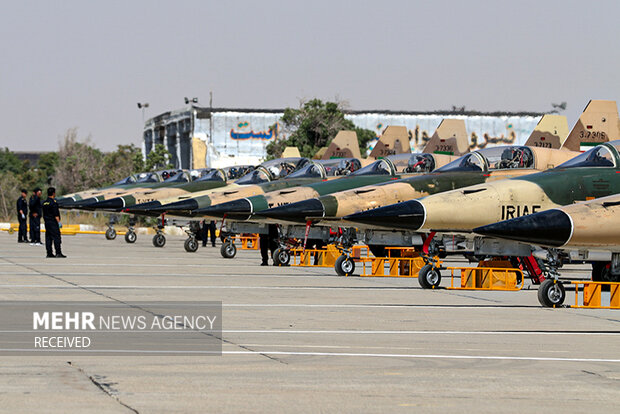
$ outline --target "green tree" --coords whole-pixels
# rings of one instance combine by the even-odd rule
[[[342,109],[338,103],[332,102],[324,102],[319,99],[314,99],[307,102],[302,102],[299,109],[286,108],[280,122],[284,133],[289,136],[285,139],[276,140],[267,145],[266,150],[269,158],[279,158],[286,146],[293,146],[298,148],[302,156],[311,157],[322,147],[327,146],[340,130],[353,130],[357,132],[362,154],[366,150],[368,142],[375,137],[375,132],[355,127],[353,122],[345,118]]]
[[[4,172],[5,171],[10,171],[15,174],[19,174],[23,169],[23,164],[16,155],[7,148],[3,150],[0,149],[0,171]]]
[[[146,160],[144,167],[144,170],[149,171],[153,171],[172,168],[175,167],[168,161],[172,158],[170,153],[163,144],[157,144],[149,154],[147,155]]]
[[[104,164],[108,173],[104,180],[112,183],[120,180],[132,174],[138,173],[143,170],[142,154],[141,149],[132,144],[128,145],[118,145],[117,150],[104,155]]]

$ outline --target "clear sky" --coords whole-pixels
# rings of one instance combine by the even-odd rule
[[[270,108],[297,106],[300,98],[342,99],[353,109],[433,110],[465,105],[467,109],[547,111],[551,102],[567,101],[570,127],[589,99],[620,99],[620,1],[406,1],[269,1],[13,1],[3,0],[0,15],[0,121],[0,146],[16,150],[55,150],[66,128],[78,127],[80,136],[90,135],[97,146],[108,151],[123,143],[140,143],[142,114],[135,104],[139,101],[151,103],[146,118],[183,106],[183,96],[198,97],[201,105],[208,105],[209,91],[214,91],[214,106]]]

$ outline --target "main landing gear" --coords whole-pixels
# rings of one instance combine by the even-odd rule
[[[137,238],[137,236],[135,230],[135,226],[137,222],[137,221],[136,217],[131,217],[129,220],[127,232],[126,232],[124,237],[126,242],[132,244],[136,242]]]
[[[556,249],[548,249],[547,257],[544,261],[544,273],[546,273],[546,280],[539,286],[538,293],[538,299],[541,305],[548,307],[559,307],[564,303],[565,297],[565,288],[561,281],[558,280],[559,275],[558,269],[562,267],[562,262],[559,253]]]
[[[116,215],[111,215],[109,221],[107,225],[108,227],[106,231],[105,232],[105,236],[107,240],[113,240],[116,238],[117,234],[115,229],[114,226],[118,221],[118,219]]]
[[[197,234],[200,229],[200,224],[196,221],[189,221],[189,229],[185,230],[186,234],[188,235],[188,239],[186,239],[184,243],[184,247],[186,251],[192,253],[197,251],[198,247]]]
[[[165,221],[165,220],[162,216],[162,218],[158,220],[158,224],[155,228],[156,233],[153,238],[152,242],[154,246],[160,248],[165,246],[166,240],[165,236],[163,232]]]

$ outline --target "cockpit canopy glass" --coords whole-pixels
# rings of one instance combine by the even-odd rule
[[[260,166],[267,170],[271,176],[273,180],[283,178],[287,176],[291,173],[305,166],[311,162],[306,158],[281,158],[264,162]]]
[[[484,160],[479,154],[475,153],[469,153],[451,162],[436,170],[436,172],[447,172],[466,171],[470,171],[479,172],[484,171]]]
[[[496,147],[485,148],[476,152],[480,154],[486,159],[489,170],[513,169],[522,168],[532,168],[534,165],[534,157],[531,149],[525,146],[498,146]]]
[[[286,178],[319,178],[323,177],[322,168],[321,166],[314,163],[311,163],[289,174]]]
[[[430,172],[435,169],[435,160],[432,154],[426,153],[419,154],[411,154],[408,160],[408,164],[403,171],[407,173],[419,173]]]
[[[579,155],[565,162],[557,167],[558,168],[594,167],[615,167],[615,162],[614,157],[610,149],[605,146],[599,145],[586,152]]]
[[[129,176],[113,184],[113,186],[117,186],[122,185],[132,184],[136,182],[136,176],[132,175]]]
[[[249,172],[254,170],[256,168],[251,165],[240,165],[238,166],[227,167],[223,169],[226,175],[229,180],[235,180],[243,176]]]
[[[166,183],[177,183],[188,182],[190,181],[189,176],[185,171],[181,170],[170,170],[162,172],[162,177]]]
[[[358,170],[351,174],[356,176],[367,175],[392,175],[392,169],[390,165],[386,159],[381,159],[369,165]]]
[[[146,172],[138,174],[136,182],[139,183],[153,183],[160,182],[162,181],[160,175],[157,174],[159,173],[153,172]]]
[[[199,178],[195,178],[194,181],[201,181],[199,182],[208,181],[218,181],[222,182],[226,181],[223,171],[218,169],[207,169],[200,171],[200,176]]]
[[[321,164],[325,169],[327,176],[339,176],[348,175],[356,171],[361,168],[361,163],[358,159],[354,158],[336,158],[327,160],[322,160],[314,161]]]
[[[270,178],[267,172],[263,168],[259,167],[259,168],[249,172],[235,182],[237,184],[243,185],[252,184],[258,184],[270,181]]]

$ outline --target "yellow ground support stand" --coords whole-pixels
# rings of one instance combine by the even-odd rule
[[[417,277],[419,271],[426,263],[421,257],[417,256],[418,257],[394,257],[372,258],[361,258],[362,268],[361,277]],[[367,273],[369,269],[371,273]]]
[[[448,267],[440,269],[450,271],[451,285],[446,289],[477,290],[490,290],[513,291],[521,290],[524,284],[524,279],[522,271],[520,269],[504,267]],[[460,277],[460,286],[454,286],[454,281],[455,277]],[[520,284],[518,282],[520,274]]]
[[[575,284],[575,303],[572,307],[580,308],[603,309],[620,309],[620,283],[614,282],[603,282],[581,281],[571,281],[570,284]],[[602,286],[609,286],[610,290],[609,303],[607,307],[602,304]],[[582,304],[579,303],[579,298],[580,286],[582,286]]]
[[[341,255],[340,251],[332,245],[328,245],[326,249],[306,249],[305,251],[301,248],[290,249],[290,252],[292,261],[291,266],[318,267],[333,267],[337,258]]]
[[[259,237],[256,233],[251,236],[240,236],[239,238],[241,241],[241,250],[258,250],[259,248]]]
[[[70,235],[72,236],[78,234],[105,234],[105,231],[89,230],[80,230],[80,225],[64,225],[61,229],[61,235]],[[9,229],[1,229],[2,231],[6,231],[10,234],[17,232],[19,228],[19,223],[11,223]],[[117,235],[123,235],[126,233],[123,231],[117,231]],[[45,233],[45,229],[41,229],[41,233]],[[27,230],[29,233],[29,226],[27,226]]]

